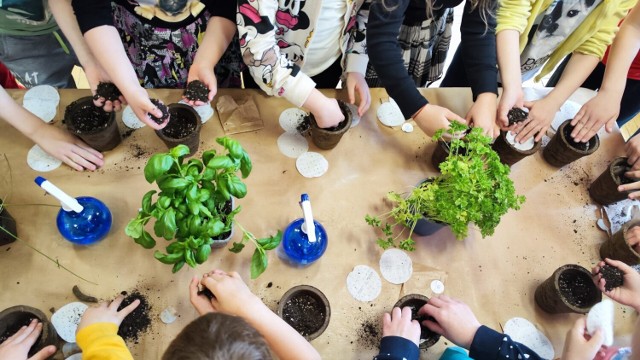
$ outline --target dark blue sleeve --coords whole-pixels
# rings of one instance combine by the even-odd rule
[[[469,356],[475,360],[515,360],[519,359],[526,360],[543,360],[538,355],[527,347],[519,343],[515,342],[507,335],[499,333],[485,326],[481,326],[476,332],[469,350]]]
[[[377,360],[419,360],[419,349],[417,345],[411,341],[405,338],[397,336],[386,336],[382,338],[380,345],[380,353],[372,359]]]
[[[471,87],[474,101],[480,93],[490,92],[497,94],[497,61],[496,38],[495,32],[496,24],[495,9],[496,5],[496,1],[491,1],[490,5],[485,17],[487,21],[485,25],[483,18],[482,11],[478,5],[472,10],[471,1],[467,1],[464,8],[461,26],[461,39],[460,48],[465,71]]]
[[[411,0],[394,0],[392,1],[373,1],[370,7],[366,38],[368,50],[369,60],[389,95],[396,101],[403,114],[408,119],[429,102],[421,95],[405,67],[400,46],[398,42],[399,31],[404,18],[404,14]]]

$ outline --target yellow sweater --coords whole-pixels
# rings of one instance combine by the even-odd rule
[[[535,79],[537,81],[554,69],[557,64],[567,55],[574,52],[590,55],[602,59],[607,47],[612,41],[618,29],[618,23],[636,3],[639,0],[603,0],[565,40],[556,49]],[[528,43],[528,36],[536,18],[547,10],[554,0],[499,0],[500,4],[497,13],[497,21],[496,34],[504,30],[517,30],[520,34],[520,54]]]
[[[76,338],[77,344],[82,350],[82,360],[134,360],[123,339],[117,335],[118,325],[111,323],[96,323],[82,329],[77,333]]]

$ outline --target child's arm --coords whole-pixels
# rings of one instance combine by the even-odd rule
[[[368,63],[368,59],[366,41],[366,31],[370,5],[372,0],[364,0],[360,8],[355,16],[355,22],[352,29],[346,29],[351,32],[349,41],[346,52],[346,86],[348,93],[350,103],[355,105],[355,92],[357,92],[360,100],[358,107],[358,113],[361,117],[369,108],[371,101],[370,91],[365,79],[365,76]]]
[[[594,359],[603,344],[604,338],[601,330],[599,327],[589,339],[585,339],[586,317],[580,317],[573,326],[567,333],[563,352],[561,360],[575,360]]]
[[[618,303],[632,307],[637,311],[640,311],[640,274],[628,265],[620,261],[608,259],[606,259],[596,265],[591,272],[594,274],[594,282],[599,289],[609,297]],[[623,272],[623,285],[612,289],[609,291],[604,290],[606,282],[600,274],[600,269],[606,264],[616,267]],[[635,226],[628,230],[626,239],[630,246],[637,248],[640,246],[640,226]]]
[[[28,358],[28,353],[33,345],[38,340],[42,330],[43,325],[36,320],[32,320],[30,324],[26,327],[22,327],[20,330],[0,344],[0,359],[23,360],[44,360],[54,355],[56,351],[56,347],[53,345],[46,346],[31,357]]]
[[[299,359],[303,353],[305,359],[321,359],[319,354],[312,345],[282,319],[274,313],[256,296],[248,288],[238,273],[234,272],[228,274],[220,270],[216,270],[203,276],[201,283],[214,293],[215,298],[208,303],[206,297],[197,295],[198,281],[197,277],[193,279],[190,285],[190,296],[192,304],[201,315],[213,311],[217,311],[241,317],[257,330],[265,339],[278,359],[285,360],[292,360]]]
[[[46,152],[63,161],[76,170],[81,171],[85,169],[94,170],[104,164],[103,155],[87,145],[82,141],[64,130],[45,123],[34,115],[16,103],[2,87],[0,87],[0,108],[3,109],[0,117],[16,128],[19,131],[43,148]]]
[[[123,339],[117,335],[118,328],[126,316],[130,314],[141,302],[136,300],[118,312],[118,308],[124,299],[124,295],[120,295],[109,304],[103,302],[94,307],[87,308],[82,317],[77,329],[76,334],[77,344],[82,350],[83,360],[111,360],[115,359],[122,360],[134,360]]]
[[[373,360],[418,360],[420,351],[418,347],[419,345],[421,330],[420,325],[417,320],[412,320],[411,308],[407,307],[401,309],[395,306],[391,313],[386,313],[383,315],[382,336],[379,353]]]
[[[610,50],[609,56],[602,84],[596,96],[584,104],[573,120],[571,124],[575,126],[572,135],[576,141],[587,141],[596,134],[601,127],[606,124],[606,131],[611,132],[619,113],[620,106],[626,83],[627,73],[632,62],[640,49],[640,6],[635,6],[622,24]]]

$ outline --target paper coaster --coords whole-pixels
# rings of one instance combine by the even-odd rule
[[[608,299],[605,299],[592,307],[587,316],[587,332],[591,335],[593,335],[597,329],[601,329],[604,339],[603,344],[610,347],[613,343],[614,305],[612,301]]]
[[[56,330],[56,331],[61,338],[67,342],[76,343],[76,333],[77,327],[83,314],[88,307],[86,304],[79,302],[73,302],[63,306],[51,316],[51,322]]]
[[[41,172],[46,172],[54,170],[58,168],[62,163],[62,161],[52,156],[47,153],[38,145],[34,145],[29,151],[27,157],[27,163],[33,170]]]
[[[303,136],[297,133],[290,132],[286,132],[281,134],[277,140],[278,147],[281,152],[286,156],[292,158],[297,158],[301,155],[307,152],[309,147],[307,139]]]
[[[329,165],[328,161],[321,154],[314,152],[306,152],[299,156],[296,161],[296,168],[304,177],[311,178],[319,177],[325,174],[328,169]]]
[[[527,151],[532,149],[535,145],[535,141],[534,136],[530,137],[527,141],[523,143],[519,143],[515,141],[516,134],[510,131],[508,131],[505,136],[505,138],[512,146],[518,150],[523,151]]]
[[[147,125],[138,119],[138,118],[131,107],[127,105],[123,111],[122,114],[122,120],[125,125],[129,128],[134,129],[138,129],[143,127]]]
[[[404,251],[397,249],[389,249],[384,252],[379,261],[380,270],[383,278],[393,284],[401,284],[406,282],[412,276],[412,262],[409,256]]]
[[[385,125],[390,127],[402,125],[405,121],[404,115],[402,113],[396,102],[392,99],[389,101],[384,103],[379,106],[377,112],[377,116],[380,122]]]
[[[297,108],[291,108],[284,110],[281,114],[279,118],[279,123],[283,130],[287,132],[297,132],[297,127],[302,123],[304,119],[308,114],[301,109]]]
[[[57,113],[57,109],[59,104],[60,98],[59,94],[56,88],[48,85],[39,85],[28,90],[23,97],[23,107],[33,114],[47,123],[51,122]]]
[[[439,280],[433,280],[430,285],[430,287],[431,291],[435,294],[442,294],[444,291],[444,284]]]
[[[347,288],[350,294],[357,300],[365,302],[374,300],[378,297],[381,291],[381,279],[374,269],[365,265],[357,265],[347,277]]]
[[[210,103],[206,103],[206,104],[199,106],[192,106],[193,109],[197,112],[200,117],[201,121],[202,124],[206,123],[214,114],[215,112],[213,108]],[[191,106],[190,104],[183,100],[180,100],[179,103]]]
[[[358,115],[358,108],[357,106],[353,104],[348,103],[345,105],[347,105],[351,114],[352,118],[351,128],[352,128],[358,125],[361,119],[360,115]]]
[[[552,344],[546,336],[536,328],[534,324],[523,318],[515,317],[507,321],[504,327],[504,333],[510,336],[515,341],[523,344],[539,355],[540,358],[547,359],[554,359],[555,354]]]

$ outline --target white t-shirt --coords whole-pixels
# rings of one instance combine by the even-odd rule
[[[341,36],[341,32],[344,28],[344,16],[347,8],[347,4],[346,0],[322,0],[321,10],[306,56],[302,71],[307,75],[311,77],[319,74],[330,67],[341,55],[340,42]]]

